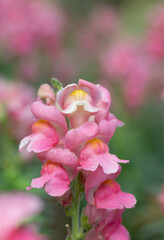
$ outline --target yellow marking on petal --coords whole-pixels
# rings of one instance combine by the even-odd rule
[[[87,142],[86,146],[89,147],[91,147],[95,152],[96,153],[98,154],[107,152],[108,148],[107,150],[107,145],[102,141],[99,139],[95,138]]]
[[[81,90],[77,90],[73,91],[69,96],[72,97],[77,101],[82,101],[86,99],[86,97],[90,97],[89,96],[85,91]]]
[[[111,187],[115,185],[113,181],[110,179],[109,179],[105,181],[104,184],[108,185],[112,186]]]
[[[48,160],[43,166],[41,173],[41,175],[48,174],[50,174],[54,171],[55,167],[56,164],[55,164]]]
[[[37,121],[33,124],[32,129],[33,133],[38,133],[44,128],[48,127],[52,127],[52,126],[48,121],[44,120],[41,120]]]

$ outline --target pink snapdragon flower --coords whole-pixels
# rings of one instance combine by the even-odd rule
[[[131,194],[122,192],[120,187],[119,184],[110,179],[109,179],[102,183],[101,186],[96,190],[95,195],[95,206],[98,208],[102,208],[111,210],[114,209],[131,208],[135,206],[136,202],[136,201],[135,197]]]
[[[43,152],[54,147],[58,144],[59,140],[59,136],[54,126],[47,121],[45,120],[40,120],[36,122],[35,122],[32,127],[33,134],[30,135],[26,137],[21,141],[20,146],[20,150],[21,150],[26,146],[28,145],[27,150],[27,151],[31,152],[32,151],[37,153],[42,152]]]
[[[61,109],[62,113],[69,118],[71,125],[72,128],[76,128],[88,120],[91,115],[95,115],[99,110],[96,106],[100,100],[101,94],[100,90],[98,85],[93,84],[81,79],[80,78],[78,85],[76,84],[71,84],[64,88],[63,88],[58,92],[57,97],[57,103]]]
[[[45,238],[37,233],[35,229],[31,226],[27,226],[21,227],[21,225],[25,219],[37,214],[41,211],[43,207],[42,203],[40,199],[32,195],[23,193],[1,193],[0,196],[0,213],[1,211],[0,220],[1,224],[0,233],[0,239],[3,240],[18,240],[22,239],[33,240],[45,240]]]
[[[117,119],[113,119],[109,121],[103,119],[98,125],[94,122],[87,122],[83,124],[78,128],[70,130],[66,135],[64,145],[69,149],[77,154],[80,167],[85,170],[90,171],[95,171],[99,165],[102,167],[104,172],[108,174],[117,172],[119,168],[119,163],[127,163],[129,160],[121,160],[116,157],[116,155],[108,153],[109,149],[107,144],[113,135],[115,131],[117,124]]]
[[[70,182],[68,174],[64,168],[59,164],[53,163],[48,161],[44,164],[42,169],[41,172],[41,177],[33,179],[31,183],[31,187],[26,188],[29,190],[31,190],[31,188],[43,188],[44,186],[45,191],[51,196],[56,196],[54,197],[61,196],[69,190],[69,186]]]
[[[130,162],[127,160],[122,160],[118,159],[116,155],[108,153],[109,149],[107,145],[102,141],[100,139],[94,138],[86,143],[86,144],[80,153],[79,162],[80,165],[83,169],[91,171],[95,171],[99,164],[103,169],[104,173],[108,174],[117,172],[119,168],[119,164],[117,164],[121,162],[124,163]]]
[[[36,119],[40,119],[33,124],[33,129],[32,127],[33,134],[30,135],[24,138],[21,142],[19,148],[21,150],[26,146],[28,145],[27,149],[29,152],[32,151],[37,153],[46,151],[47,150],[52,148],[58,144],[59,142],[59,135],[58,130],[62,136],[63,132],[67,131],[67,126],[65,118],[55,106],[49,106],[39,101],[37,101],[32,104],[31,109],[31,110],[33,114]]]

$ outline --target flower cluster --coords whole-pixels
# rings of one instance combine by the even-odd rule
[[[71,84],[59,90],[56,95],[51,87],[46,84],[41,85],[38,91],[38,100],[32,104],[31,109],[32,113],[36,120],[32,127],[32,134],[24,138],[20,144],[20,150],[26,147],[29,152],[35,152],[43,164],[40,177],[33,179],[28,190],[32,188],[44,188],[46,192],[50,195],[58,198],[62,205],[67,206],[73,202],[70,184],[77,176],[81,176],[81,182],[84,186],[87,203],[84,214],[88,216],[89,224],[93,225],[92,229],[88,234],[86,239],[97,239],[101,236],[102,239],[118,239],[118,235],[122,239],[129,239],[129,235],[127,231],[121,224],[122,221],[121,216],[125,208],[131,208],[135,206],[136,200],[134,196],[128,193],[122,192],[120,186],[115,180],[121,171],[120,163],[127,163],[128,160],[119,159],[116,155],[109,153],[109,149],[108,144],[114,133],[117,127],[123,126],[123,123],[116,118],[113,114],[109,112],[111,101],[111,96],[107,89],[101,86],[80,79],[78,84]]]
[[[1,227],[0,230],[0,239],[3,240],[22,240],[20,239],[29,240],[45,240],[47,239],[43,236],[37,233],[35,226],[31,225],[22,226],[23,222],[28,218],[33,216],[39,213],[42,209],[43,208],[41,200],[35,196],[28,194],[18,192],[16,193],[1,193],[0,196],[0,213],[1,211],[0,218]]]

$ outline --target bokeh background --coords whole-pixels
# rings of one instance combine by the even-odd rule
[[[130,232],[132,240],[164,240],[164,190],[162,191],[164,184],[164,1],[142,0],[133,1],[127,0],[85,0],[81,1],[77,0],[0,0],[0,206],[6,206],[5,211],[0,211],[0,225],[5,216],[10,217],[12,209],[17,209],[24,211],[25,206],[24,201],[20,196],[26,192],[25,187],[29,186],[32,178],[39,176],[41,165],[38,159],[33,155],[26,152],[18,153],[20,139],[30,133],[33,120],[30,110],[30,105],[37,95],[37,90],[41,83],[48,83],[51,77],[57,77],[64,86],[81,78],[97,84],[101,84],[108,88],[112,96],[112,104],[111,111],[121,120],[125,123],[124,127],[117,130],[110,143],[110,151],[123,159],[129,159],[130,163],[124,167],[118,180],[123,190],[134,194],[138,201],[136,208],[124,212],[123,223]],[[36,240],[48,239],[55,240],[65,240],[66,233],[65,226],[70,220],[64,216],[64,211],[53,198],[47,195],[41,190],[32,190],[26,197],[33,195],[41,199],[44,205],[37,210],[21,215],[17,225],[12,224],[11,228],[6,227],[7,231],[14,232],[28,228],[27,234],[37,234]],[[0,228],[0,240],[9,240],[4,238]],[[28,235],[27,240],[34,239]],[[19,238],[10,237],[10,240]],[[17,206],[19,201],[23,202]]]

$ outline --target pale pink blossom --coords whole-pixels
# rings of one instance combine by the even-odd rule
[[[64,28],[65,22],[65,18],[60,8],[54,5],[47,1],[46,2],[41,0],[37,1],[33,1],[31,0],[27,1],[23,0],[22,1],[16,0],[15,1],[9,0],[2,0],[0,3],[0,31],[4,33],[0,37],[2,47],[7,50],[7,54],[15,56],[27,55],[31,54],[41,47],[47,51],[57,54],[62,40],[62,36]]]
[[[34,99],[34,93],[32,88],[27,85],[18,82],[12,83],[13,82],[8,82],[7,79],[2,78],[0,81],[0,91],[1,95],[0,100],[0,105],[1,109],[3,106],[3,112],[1,112],[6,118],[9,123],[10,129],[15,139],[20,140],[24,135],[29,133],[33,122],[34,122],[33,117],[30,110],[30,105]]]
[[[29,226],[27,227],[21,228],[21,223],[22,225],[23,221],[32,216],[37,214],[41,211],[43,206],[41,200],[37,197],[33,195],[28,194],[19,192],[16,193],[1,193],[0,196],[0,213],[1,211],[0,218],[1,227],[0,230],[0,239],[3,240],[21,240],[20,236],[21,236],[25,237],[22,239],[35,240],[41,240],[46,239],[39,235],[36,232],[36,231]]]
[[[157,196],[157,200],[159,203],[160,204],[162,213],[164,214],[164,187],[163,185],[161,193]]]

